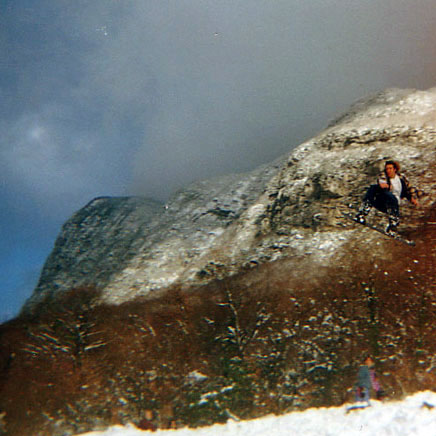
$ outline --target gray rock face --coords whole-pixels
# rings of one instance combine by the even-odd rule
[[[153,232],[156,222],[152,219],[161,212],[162,205],[150,200],[138,198],[114,198],[103,197],[95,199],[76,213],[64,225],[60,234],[55,243],[54,249],[48,258],[43,269],[41,277],[35,292],[27,304],[32,304],[41,297],[51,296],[59,292],[73,288],[97,283],[102,286],[110,281],[111,276],[118,270],[123,268],[136,253],[138,241],[148,240],[149,234]]]
[[[76,213],[64,226],[52,252],[44,266],[38,286],[23,311],[32,311],[43,301],[69,289],[92,284],[103,290],[102,300],[114,305],[141,296],[151,296],[175,284],[187,287],[230,275],[245,268],[287,257],[295,260],[295,274],[313,274],[321,266],[335,265],[344,244],[356,243],[371,256],[388,256],[388,247],[393,241],[374,232],[344,221],[341,212],[359,203],[367,187],[374,182],[386,159],[398,160],[412,184],[427,192],[418,210],[407,204],[401,205],[403,230],[412,230],[434,205],[436,170],[436,88],[427,91],[405,90],[389,90],[357,104],[317,136],[295,148],[289,155],[249,173],[228,176],[196,183],[179,192],[165,205],[141,198],[97,198]],[[376,213],[371,219],[382,220],[386,218]]]
[[[173,284],[192,261],[201,255],[256,199],[265,189],[267,183],[279,168],[278,163],[272,163],[247,174],[229,175],[215,179],[197,182],[179,192],[166,204],[143,198],[135,197],[114,198],[108,197],[96,198],[76,213],[64,225],[53,250],[44,265],[40,279],[35,291],[24,307],[24,312],[32,311],[39,303],[70,289],[92,285],[105,289],[105,298],[112,302],[120,302],[131,296],[143,295]]]

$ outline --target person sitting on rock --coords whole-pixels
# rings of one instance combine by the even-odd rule
[[[400,221],[400,216],[399,205],[402,198],[407,198],[414,206],[418,206],[418,197],[422,193],[415,188],[411,187],[406,177],[400,173],[400,166],[398,162],[391,160],[386,161],[384,170],[379,176],[375,185],[371,185],[367,191],[362,204],[355,218],[359,223],[366,224],[365,218],[373,207],[384,213],[388,213],[388,225],[386,229],[387,233],[395,234]]]

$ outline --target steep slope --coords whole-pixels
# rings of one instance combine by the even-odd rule
[[[178,193],[166,205],[147,199],[135,197],[114,198],[104,197],[93,200],[66,222],[44,267],[34,294],[23,309],[27,312],[41,301],[76,287],[91,285],[107,289],[106,295],[114,301],[122,301],[173,284],[191,262],[213,243],[233,221],[237,220],[265,187],[266,182],[277,170],[277,164],[272,163],[247,174],[226,176],[213,180],[197,182]],[[118,290],[112,293],[112,287]]]
[[[94,285],[103,290],[102,301],[117,304],[139,296],[151,296],[174,285],[193,286],[233,274],[247,267],[289,256],[307,265],[333,265],[344,244],[354,241],[376,256],[385,255],[387,240],[344,221],[341,214],[350,204],[357,205],[366,189],[381,169],[386,159],[398,159],[412,182],[427,193],[416,211],[408,205],[402,206],[403,218],[402,231],[406,233],[414,230],[433,205],[435,194],[436,89],[426,91],[390,90],[354,105],[350,111],[317,136],[295,148],[291,153],[274,163],[247,174],[233,175],[194,184],[179,192],[165,205],[138,198],[100,198],[93,201],[75,215],[66,223],[44,268],[37,288],[23,310],[28,312],[49,297],[78,286]],[[296,274],[304,274],[304,270],[295,269]]]
[[[69,435],[131,421],[143,429],[207,425],[234,417],[244,419],[314,407],[338,405],[352,399],[357,369],[365,353],[372,353],[387,399],[395,399],[420,390],[433,389],[436,382],[436,232],[435,181],[436,91],[390,90],[358,103],[331,126],[278,161],[248,173],[199,182],[179,192],[165,205],[141,198],[97,198],[66,222],[41,275],[40,283],[18,318],[0,326],[0,434]],[[417,243],[413,248],[343,218],[341,212],[357,204],[388,158],[399,160],[411,182],[426,191],[418,209],[403,203],[401,231]],[[368,219],[384,223],[386,217],[374,211]]]

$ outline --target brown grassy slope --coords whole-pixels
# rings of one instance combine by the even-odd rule
[[[291,279],[292,261],[286,260],[257,267],[225,280],[187,291],[172,289],[165,296],[150,300],[140,300],[117,306],[97,306],[92,303],[99,292],[91,289],[72,290],[62,301],[48,305],[44,313],[32,319],[16,319],[0,327],[0,412],[5,412],[0,432],[10,435],[70,434],[116,423],[134,422],[145,427],[149,418],[156,426],[199,425],[224,421],[232,414],[245,418],[321,405],[337,405],[353,398],[351,391],[362,355],[369,351],[375,357],[380,380],[388,398],[397,398],[413,391],[436,388],[436,298],[435,269],[436,215],[434,211],[413,237],[418,245],[413,248],[388,240],[386,244],[392,255],[389,261],[380,260],[376,266],[359,255],[359,250],[350,246],[344,258],[344,268],[329,271],[321,281],[307,285],[305,278]]]

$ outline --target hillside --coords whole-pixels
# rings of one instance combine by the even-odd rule
[[[1,420],[4,435],[70,434],[131,422],[143,428],[150,423],[161,428],[207,425],[234,417],[245,419],[315,407],[339,405],[351,399],[357,369],[365,353],[373,354],[387,399],[397,399],[419,390],[434,389],[436,380],[436,359],[434,354],[436,310],[436,224],[435,191],[436,89],[426,91],[389,90],[357,104],[317,136],[290,151],[290,155],[248,173],[199,182],[179,192],[165,205],[143,198],[99,198],[92,201],[66,222],[44,267],[37,288],[18,318],[1,326],[0,383],[0,411],[6,412]],[[414,248],[343,219],[342,212],[359,201],[388,158],[399,160],[410,181],[425,192],[418,208],[402,203],[401,234],[417,242]],[[373,211],[370,221],[385,223],[386,217]]]

